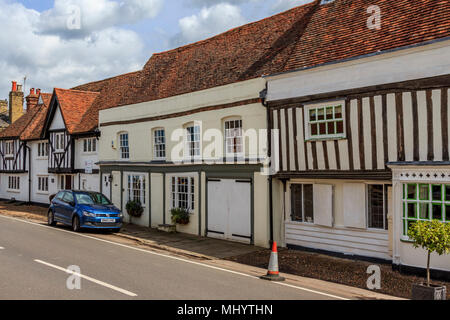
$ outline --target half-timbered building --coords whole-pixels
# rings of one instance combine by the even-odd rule
[[[408,227],[415,221],[436,219],[443,222],[450,222],[449,102],[450,70],[450,40],[449,7],[445,2],[427,1],[341,1],[337,0],[318,8],[292,52],[283,72],[266,77],[268,91],[269,127],[279,134],[269,147],[273,162],[279,165],[273,178],[274,228],[275,237],[288,247],[339,253],[343,255],[382,259],[402,268],[425,267],[427,257],[422,250],[414,249],[407,236]],[[380,28],[370,28],[366,8],[376,5],[381,10]],[[434,256],[432,260],[433,269],[450,271],[450,258]]]

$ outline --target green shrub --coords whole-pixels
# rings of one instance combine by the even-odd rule
[[[185,225],[189,224],[190,220],[190,214],[188,211],[188,210],[181,208],[175,208],[171,210],[171,216],[172,222],[176,224]]]
[[[134,217],[138,218],[142,216],[144,210],[140,202],[138,201],[129,201],[126,205],[126,209],[128,214],[132,217]]]
[[[443,223],[437,220],[433,221],[419,221],[413,224],[408,231],[408,236],[413,242],[414,247],[417,248],[421,247],[428,252],[427,269],[427,285],[430,286],[430,264],[431,254],[434,252],[441,256],[450,253],[450,223]]]

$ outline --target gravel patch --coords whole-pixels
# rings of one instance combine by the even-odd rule
[[[404,298],[410,298],[412,284],[424,282],[424,278],[410,275],[406,275],[392,269],[391,264],[381,264],[349,259],[338,258],[321,254],[287,249],[279,249],[278,255],[280,272],[305,277],[313,278],[356,287],[363,289],[367,289],[367,282],[369,275],[367,272],[367,268],[372,265],[378,265],[381,270],[381,290],[375,290],[376,292]],[[229,258],[227,260],[262,268],[267,268],[270,257],[271,250],[262,250],[257,252]],[[434,281],[434,283],[445,285],[450,289],[450,282]],[[448,299],[450,299],[450,292],[448,292]]]

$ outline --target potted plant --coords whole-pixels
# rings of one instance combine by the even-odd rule
[[[132,222],[131,219],[133,217],[140,218],[142,215],[144,210],[140,202],[138,201],[130,201],[126,204],[126,208],[127,212],[130,217],[130,223]]]
[[[437,220],[431,221],[420,221],[413,224],[408,231],[408,236],[413,242],[414,247],[417,248],[421,247],[426,250],[428,254],[427,261],[427,280],[426,284],[414,284],[412,290],[412,299],[417,300],[446,300],[446,287],[433,285],[431,284],[430,273],[430,266],[431,254],[434,252],[441,256],[450,252],[450,224],[441,222]]]
[[[190,215],[189,211],[183,208],[175,208],[171,210],[171,216],[172,222],[176,224],[185,225],[189,224],[190,220]]]

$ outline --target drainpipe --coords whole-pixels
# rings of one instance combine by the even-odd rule
[[[270,238],[269,243],[271,248],[274,241],[274,234],[273,230],[274,228],[273,205],[273,180],[272,176],[269,170],[268,184],[269,182],[269,218]],[[266,82],[266,88],[260,92],[260,98],[262,99],[262,103],[266,109],[267,133],[268,148],[267,157],[271,160],[271,152],[272,154],[271,147],[272,149],[271,142],[270,111],[266,100],[268,88]]]
[[[25,148],[29,151],[28,160],[28,184],[29,182],[28,189],[28,203],[31,204],[31,189],[32,185],[31,172],[32,174],[31,165],[31,148],[26,144],[25,143]]]

